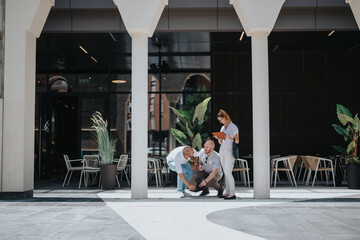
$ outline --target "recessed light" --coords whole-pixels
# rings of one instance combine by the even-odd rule
[[[98,63],[98,62],[95,58],[91,56],[91,58],[94,62]]]
[[[87,54],[89,53],[80,45],[79,44],[79,48],[84,52]]]
[[[128,82],[125,80],[112,80],[112,83],[119,84]]]
[[[242,41],[244,35],[244,31],[243,31],[240,37],[239,41]]]

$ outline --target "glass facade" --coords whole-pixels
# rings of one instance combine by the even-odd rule
[[[88,58],[81,49],[76,49],[79,40],[85,38],[105,41],[101,34],[85,35],[73,34],[74,40],[68,40],[72,37],[68,34],[45,34],[38,39],[36,89],[37,94],[36,103],[36,124],[35,133],[36,139],[36,159],[36,169],[42,178],[48,177],[57,172],[63,173],[65,169],[63,154],[68,154],[70,158],[78,158],[86,154],[98,153],[97,145],[94,136],[90,118],[95,111],[99,111],[108,122],[108,128],[113,139],[117,139],[115,158],[124,153],[131,154],[131,64],[131,56],[121,52],[106,52],[102,55],[95,54],[99,64],[93,68],[94,61]],[[148,105],[148,155],[166,155],[170,150],[178,145],[170,133],[170,128],[176,128],[175,123],[176,118],[169,107],[187,110],[194,108],[201,101],[211,95],[210,66],[210,53],[191,56],[182,56],[178,53],[173,53],[168,56],[162,56],[166,53],[152,52],[153,47],[149,46]],[[91,43],[81,43],[83,48],[91,52]],[[62,54],[54,56],[55,46],[63,50]],[[59,47],[57,39],[66,38]],[[73,41],[76,47],[72,50],[68,49]],[[186,61],[190,61],[194,64],[187,66]],[[42,134],[38,134],[39,129],[42,129]],[[110,47],[115,43],[110,42]],[[75,62],[74,58],[80,60]],[[127,44],[126,40],[123,44]]]

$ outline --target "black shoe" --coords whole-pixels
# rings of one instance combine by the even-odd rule
[[[217,196],[219,198],[220,198],[224,195],[223,194],[224,189],[223,188],[219,190]]]
[[[224,200],[229,200],[236,199],[236,195],[232,195],[234,196],[229,197],[231,196],[224,197]]]
[[[202,191],[202,189],[198,187],[197,186],[195,190],[190,190],[188,191],[197,192]]]
[[[209,194],[209,191],[207,190],[203,190],[203,192],[198,196],[205,196]]]

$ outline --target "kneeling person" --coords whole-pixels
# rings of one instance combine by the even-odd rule
[[[186,187],[187,187],[191,190],[195,190],[196,186],[189,183],[189,179],[190,180],[193,173],[192,169],[189,163],[190,157],[198,157],[198,154],[196,150],[195,150],[191,147],[185,146],[180,147],[176,148],[170,152],[166,159],[170,170],[175,171],[178,173],[177,182],[177,189],[179,197],[183,198],[184,197],[188,197],[192,195],[190,194],[185,191]]]
[[[222,177],[223,173],[221,168],[220,157],[218,153],[214,149],[216,144],[211,140],[205,141],[204,147],[199,153],[199,170],[194,172],[192,177],[190,181],[190,184],[198,186],[198,190],[199,189],[203,190],[200,196],[204,196],[210,193],[208,187],[209,185],[218,191],[217,197],[222,196],[223,192],[223,188],[218,182]]]

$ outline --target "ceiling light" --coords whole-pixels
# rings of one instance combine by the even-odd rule
[[[335,30],[331,31],[328,35],[329,38],[335,31],[333,31]]]
[[[128,82],[125,80],[112,80],[112,83],[119,84]]]
[[[244,30],[241,34],[239,41],[242,41],[244,34]]]
[[[98,63],[98,62],[95,58],[91,56],[91,58],[94,62]]]
[[[87,54],[89,53],[80,45],[79,44],[79,48]]]

